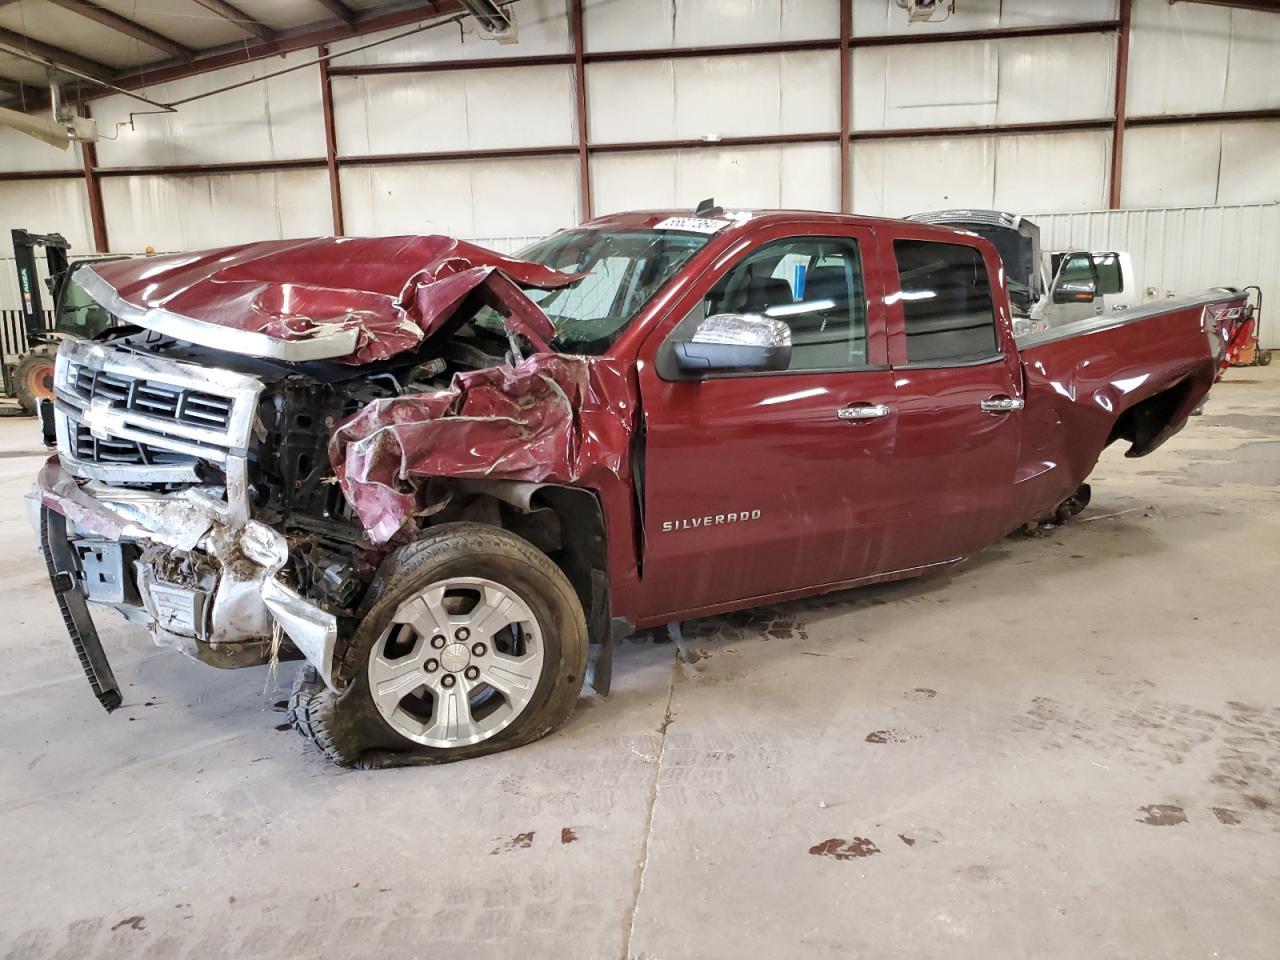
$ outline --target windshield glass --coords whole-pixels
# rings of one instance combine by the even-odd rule
[[[583,229],[558,233],[518,252],[515,256],[568,273],[586,273],[590,275],[570,286],[548,291],[533,289],[524,291],[547,315],[557,330],[551,345],[557,349],[581,354],[600,354],[607,350],[643,307],[688,260],[709,241],[709,236],[638,229],[618,231]],[[503,330],[501,316],[486,307],[475,317],[477,325],[499,332]]]

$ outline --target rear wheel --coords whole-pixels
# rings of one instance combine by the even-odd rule
[[[502,530],[478,524],[446,524],[394,554],[369,592],[373,597],[343,657],[338,674],[348,684],[341,695],[328,690],[311,668],[301,673],[291,701],[291,720],[299,731],[339,764],[369,766],[442,762],[495,752],[532,741],[561,725],[572,712],[585,673],[588,631],[578,596],[562,572],[530,543]]]
[[[53,344],[39,344],[23,355],[13,370],[13,376],[17,397],[22,408],[29,412],[35,412],[38,399],[53,397],[54,366],[57,349]]]

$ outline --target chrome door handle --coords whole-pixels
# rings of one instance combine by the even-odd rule
[[[992,413],[1001,413],[1024,409],[1025,401],[1021,398],[1013,398],[1005,396],[996,396],[979,402],[982,411]]]
[[[887,404],[856,403],[837,409],[837,418],[846,421],[857,421],[875,419],[887,416],[891,410]]]

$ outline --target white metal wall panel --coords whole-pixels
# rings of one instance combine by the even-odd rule
[[[541,66],[414,74],[395,74],[332,78],[338,154],[367,154],[560,145],[576,140],[571,67]]]
[[[858,48],[853,51],[853,90],[851,123],[856,130],[892,129],[939,126],[991,125],[995,122],[998,75],[996,48],[992,42],[968,41],[912,46]]]
[[[1136,278],[1145,300],[1187,295],[1210,286],[1258,284],[1272,304],[1280,294],[1280,203],[1255,205],[1126,210],[1065,214],[1034,214],[1030,217],[1040,226],[1043,249],[1127,250],[1132,254]],[[1264,304],[1263,345],[1280,349],[1280,313]]]
[[[927,24],[909,25],[905,11],[893,0],[853,0],[853,31],[855,36],[877,36],[921,31],[950,32],[1021,26],[1038,26],[1115,19],[1118,15],[1118,0],[1073,0],[1056,4],[1035,0],[957,0],[955,13],[948,19]]]
[[[835,144],[795,144],[776,147],[715,147],[627,154],[602,154],[593,159],[591,169],[594,207],[600,214],[631,209],[693,207],[699,200],[711,196],[726,207],[838,210],[839,150]]]
[[[103,167],[241,162],[324,156],[324,132],[318,67],[312,66],[177,107],[177,113],[136,115],[132,129],[127,125],[130,113],[146,113],[155,109],[120,94],[93,101],[92,110],[103,138],[98,145],[98,161]],[[145,89],[143,93],[159,102],[168,102],[210,91],[315,58],[314,50],[304,51],[204,74]]]
[[[854,92],[850,125],[856,130],[898,129],[935,126],[964,126],[1098,118],[1109,116],[1113,110],[1116,39],[1113,35],[1084,35],[1047,38],[1013,38],[996,41],[958,41],[941,45],[863,47],[852,51]]]
[[[1122,204],[1127,207],[1162,207],[1188,205],[1210,205],[1216,203],[1219,166],[1221,158],[1221,137],[1219,124],[1199,124],[1186,126],[1138,127],[1126,130],[1122,163]]]
[[[1275,56],[1280,44],[1280,17],[1273,13],[1232,9],[1192,3],[1169,4],[1166,0],[1135,0],[1131,41],[1127,108],[1129,115],[1178,114],[1280,106],[1280,57]]]
[[[1107,205],[1111,135],[1106,131],[1087,131],[1071,133],[996,137],[994,208],[1018,212],[1050,206],[1057,210],[1096,209]]]
[[[329,235],[332,231],[326,173],[323,169],[207,176],[147,176],[106,178],[101,184],[112,250],[142,250],[149,245],[159,250],[196,250],[256,240]]]
[[[592,64],[588,66],[588,115],[591,141],[600,143],[834,131],[839,126],[838,109],[839,60],[836,51]]]
[[[72,144],[67,150],[62,150],[8,127],[0,127],[0,171],[58,171],[77,170],[83,168],[79,145]]]
[[[330,45],[331,52],[344,54],[334,61],[335,66],[381,64],[446,60],[478,60],[517,56],[569,53],[571,48],[568,26],[566,0],[521,0],[513,8],[518,23],[518,44],[502,44],[482,36],[474,20],[468,17],[461,25],[449,24],[422,31],[354,53],[347,52],[374,42],[402,35],[413,29],[412,25],[335,42]]]
[[[1071,36],[1020,38],[997,41],[999,76],[996,119],[999,124],[1111,117],[1114,111],[1117,38],[1114,34],[1082,34]]]
[[[1216,202],[1220,204],[1240,204],[1272,201],[1280,196],[1280,121],[1234,122],[1221,124],[1221,155]]]
[[[899,217],[915,212],[955,207],[992,208],[994,201],[994,163],[996,152],[994,138],[985,136],[854,142],[851,152],[853,206],[855,212],[868,215]]]
[[[0,257],[13,257],[10,229],[25,228],[38,233],[61,233],[69,242],[73,250],[85,252],[92,250],[92,229],[85,187],[83,179],[23,181],[0,181]]]
[[[372,236],[394,234],[442,233],[460,237],[495,236],[540,236],[580,221],[576,156],[528,159],[396,164],[376,166],[347,166],[341,170],[345,223],[348,234]]]
[[[836,38],[839,30],[839,0],[584,0],[584,37],[588,51],[736,44]]]

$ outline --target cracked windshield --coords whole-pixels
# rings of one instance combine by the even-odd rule
[[[603,354],[627,325],[677,270],[708,242],[709,237],[649,230],[605,231],[586,229],[562,232],[519,251],[515,256],[569,273],[589,273],[587,277],[569,287],[548,291],[532,289],[525,292],[551,320],[558,332],[551,345],[562,351],[584,354]],[[489,329],[503,330],[500,316],[486,308],[476,321]]]

